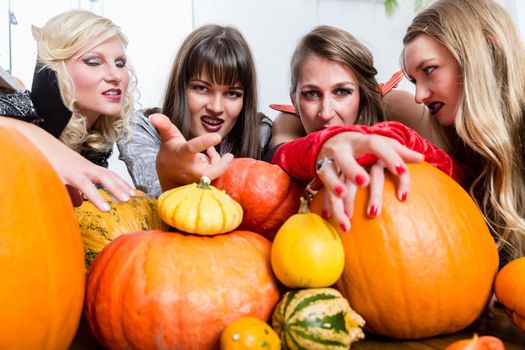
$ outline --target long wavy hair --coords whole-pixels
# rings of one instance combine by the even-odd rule
[[[75,98],[75,86],[66,66],[66,61],[74,56],[79,52],[91,49],[111,38],[117,36],[126,48],[128,42],[120,27],[116,26],[111,20],[83,10],[70,10],[52,18],[41,28],[33,26],[32,31],[37,44],[37,60],[44,66],[56,72],[63,103],[73,112],[70,120],[60,137],[61,141],[71,148],[77,151],[85,150],[106,151],[112,148],[115,141],[122,134],[129,134],[129,120],[134,108],[133,95],[136,83],[135,75],[132,68],[127,64],[130,77],[130,83],[123,97],[121,114],[117,116],[100,116],[88,131],[86,124],[86,118],[79,112]]]
[[[168,116],[186,138],[190,137],[191,116],[188,103],[187,94],[188,86],[191,80],[200,77],[204,72],[214,83],[231,86],[240,83],[244,90],[243,97],[243,107],[231,131],[223,139],[220,146],[220,154],[230,152],[237,157],[250,157],[260,159],[262,151],[260,137],[261,114],[257,113],[257,93],[256,72],[252,53],[246,41],[240,32],[235,28],[216,25],[204,25],[191,33],[183,42],[174,61],[164,96],[164,100],[161,112]]]
[[[441,135],[453,148],[452,155],[466,166],[472,176],[469,191],[481,209],[506,258],[514,258],[525,254],[525,124],[525,53],[518,33],[508,13],[493,0],[471,0],[467,1],[441,0],[416,16],[408,29],[403,41],[405,45],[422,33],[428,35],[447,47],[460,66],[463,88],[458,104],[454,133],[447,132],[443,129]],[[401,58],[404,67],[404,53]]]
[[[365,125],[371,125],[384,120],[384,113],[381,100],[382,100],[381,90],[376,79],[377,71],[374,66],[373,57],[370,51],[352,35],[341,29],[325,25],[316,27],[301,39],[293,53],[291,63],[291,71],[290,94],[292,95],[296,93],[297,86],[301,68],[306,59],[312,56],[316,56],[344,64],[356,77],[360,93],[360,101],[358,111],[358,117],[355,123]]]

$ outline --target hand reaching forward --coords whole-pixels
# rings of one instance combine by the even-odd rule
[[[343,132],[332,137],[324,143],[318,155],[317,161],[317,172],[319,179],[327,189],[323,204],[323,216],[326,218],[332,215],[336,218],[344,231],[348,231],[350,227],[350,219],[353,213],[355,195],[358,187],[370,186],[370,194],[367,213],[373,217],[379,215],[381,209],[384,180],[384,168],[388,169],[397,179],[397,198],[402,201],[406,200],[410,184],[410,179],[405,162],[416,163],[424,159],[423,154],[411,150],[393,139],[378,135],[363,134],[356,132]],[[378,160],[371,166],[368,172],[355,160],[366,154],[374,154]]]
[[[118,199],[123,202],[128,201],[130,197],[135,195],[135,189],[115,173],[109,170],[94,164],[66,146],[44,130],[34,125],[11,118],[0,116],[0,125],[15,129],[24,135],[41,151],[57,173],[62,182],[66,186],[73,204],[78,207],[82,202],[82,195],[89,200],[101,211],[109,211],[110,207],[97,190],[94,184],[99,184],[106,189]]]
[[[233,158],[232,154],[228,153],[222,156],[217,152],[214,146],[219,144],[221,140],[220,134],[212,133],[200,136],[187,141],[175,125],[170,121],[168,117],[162,114],[152,114],[149,118],[151,122],[159,132],[161,140],[161,144],[156,163],[158,177],[163,191],[176,187],[194,182],[198,182],[201,176],[206,175],[212,180],[218,177],[227,169],[228,165]],[[206,153],[200,153],[206,151]]]

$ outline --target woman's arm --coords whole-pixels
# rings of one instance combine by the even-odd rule
[[[17,130],[27,137],[44,155],[58,174],[61,180],[68,189],[74,205],[80,205],[82,200],[81,193],[86,197],[102,211],[107,211],[110,209],[109,205],[102,197],[96,189],[95,184],[100,184],[121,201],[126,201],[135,194],[135,190],[115,173],[90,162],[77,153],[66,146],[42,129],[32,124],[14,119],[9,117],[0,116],[0,125]]]
[[[301,119],[297,115],[288,113],[279,113],[275,119],[273,123],[272,132],[272,138],[270,142],[270,148],[274,147],[279,144],[289,141],[293,140],[299,137],[305,136],[305,131],[302,125]]]

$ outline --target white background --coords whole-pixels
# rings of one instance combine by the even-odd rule
[[[135,69],[139,80],[139,104],[144,107],[159,106],[172,60],[182,40],[195,28],[203,24],[212,23],[235,26],[244,34],[253,51],[258,73],[260,110],[272,118],[277,114],[267,107],[269,103],[288,103],[289,71],[290,56],[299,38],[315,26],[321,24],[337,26],[350,32],[370,49],[374,55],[379,81],[386,81],[399,67],[399,56],[402,46],[402,38],[414,14],[414,0],[399,0],[400,6],[393,16],[387,16],[382,0],[173,0],[169,1],[83,0],[11,0],[11,7],[19,24],[11,26],[12,73],[30,87],[36,55],[35,43],[31,35],[31,24],[41,26],[54,15],[73,8],[83,8],[108,17],[122,27],[130,42],[127,53],[130,62]],[[9,47],[8,0],[0,0],[0,66],[9,69]],[[523,36],[525,32],[525,1],[511,0],[500,0],[513,17]],[[113,156],[109,166],[131,182],[124,165]],[[411,85],[404,80],[399,87],[412,90]]]

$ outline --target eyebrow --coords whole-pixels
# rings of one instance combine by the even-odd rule
[[[190,84],[192,82],[199,82],[208,86],[214,85],[213,84],[213,83],[199,78],[195,78],[190,80]],[[228,89],[233,90],[237,90],[244,91],[244,87],[240,86],[228,86]],[[221,84],[216,84],[219,85]]]
[[[349,81],[344,81],[346,82],[341,82],[334,85],[335,88],[346,87],[344,86],[350,85],[354,87],[358,86],[353,82]],[[318,85],[312,83],[308,83],[304,85],[303,84],[300,88],[302,89],[307,88],[318,88]]]

